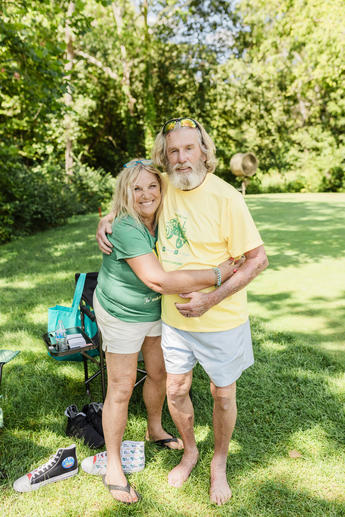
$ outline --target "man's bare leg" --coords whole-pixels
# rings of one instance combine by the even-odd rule
[[[195,440],[194,431],[194,409],[189,394],[192,381],[192,371],[185,374],[167,374],[167,396],[169,409],[170,413],[183,441],[184,451],[181,461],[168,475],[168,484],[175,487],[181,487],[188,478],[191,472],[198,460],[199,455]]]
[[[210,498],[212,502],[220,506],[230,499],[232,495],[231,490],[226,477],[226,467],[229,444],[235,426],[237,414],[236,395],[236,382],[226,387],[216,387],[211,380],[210,386],[212,395],[214,399],[213,421],[215,446],[214,447],[214,455],[211,464],[211,475]]]

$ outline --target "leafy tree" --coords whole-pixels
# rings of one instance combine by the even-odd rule
[[[345,66],[343,57],[345,14],[342,0],[232,0],[189,0],[70,0],[5,2],[0,0],[0,169],[2,185],[1,214],[13,227],[15,219],[12,204],[17,205],[22,191],[13,184],[25,176],[41,192],[48,192],[55,179],[60,177],[66,155],[67,171],[75,174],[66,187],[72,192],[77,183],[88,199],[98,199],[111,188],[104,171],[109,171],[115,176],[123,163],[134,156],[149,156],[155,134],[167,118],[184,115],[199,118],[216,141],[219,160],[218,173],[234,182],[238,181],[229,172],[229,160],[235,152],[253,150],[259,158],[260,172],[252,187],[256,189],[307,190],[342,190],[343,186],[345,104],[343,84]],[[24,211],[28,217],[35,218],[30,211]],[[81,210],[79,198],[75,210]],[[45,211],[45,220],[49,222],[49,213]]]
[[[230,126],[229,139],[231,148],[253,149],[258,153],[263,171],[273,169],[282,172],[294,169],[303,170],[306,189],[316,189],[322,174],[332,166],[338,165],[344,153],[344,137],[345,105],[342,88],[345,66],[343,58],[345,10],[342,0],[332,0],[326,3],[315,0],[241,0],[236,7],[243,29],[237,32],[234,43],[234,53],[226,63],[219,66],[216,78],[217,87],[212,91],[213,103],[224,106],[223,121],[219,130],[221,140],[225,140],[226,128]]]
[[[57,30],[56,18],[57,10],[56,6],[47,2],[30,1],[21,3],[1,2],[0,32],[1,36],[0,59],[0,78],[2,86],[0,92],[0,157],[18,153],[29,163],[36,159],[40,153],[39,144],[44,138],[42,129],[49,119],[52,112],[58,113],[61,109],[60,100],[64,87],[62,80],[63,74],[63,49],[56,38]]]

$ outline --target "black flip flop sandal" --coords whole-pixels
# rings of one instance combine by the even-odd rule
[[[167,448],[171,450],[176,450],[178,449],[173,449],[166,444],[173,443],[178,443],[178,439],[172,435],[170,435],[171,437],[169,438],[156,440],[151,443],[153,443],[158,446],[163,448]]]
[[[131,486],[129,482],[128,480],[126,486],[115,485],[111,484],[107,484],[106,480],[105,479],[105,475],[102,475],[102,480],[106,488],[111,492],[112,490],[117,491],[121,491],[130,494]],[[134,492],[138,498],[138,501],[128,502],[118,500],[114,498],[117,502],[128,505],[137,504],[142,498],[142,496],[132,487]]]

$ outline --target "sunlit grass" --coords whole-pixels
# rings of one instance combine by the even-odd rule
[[[4,410],[5,426],[0,433],[0,515],[13,516],[98,516],[199,517],[222,516],[245,517],[338,517],[345,515],[345,399],[344,306],[345,276],[344,233],[345,195],[286,195],[248,196],[247,200],[265,241],[270,261],[270,268],[250,285],[249,293],[256,363],[242,377],[238,384],[238,421],[229,449],[228,472],[234,499],[222,508],[215,508],[209,502],[209,468],[213,449],[212,404],[207,377],[199,367],[195,369],[193,388],[196,439],[201,453],[200,460],[188,482],[179,490],[167,486],[167,474],[179,461],[181,453],[158,449],[152,444],[146,445],[146,469],[130,477],[131,481],[143,495],[143,501],[136,507],[127,507],[114,503],[99,478],[90,476],[80,470],[78,475],[64,482],[52,484],[30,494],[18,494],[10,488],[16,478],[45,462],[57,449],[73,443],[65,434],[66,423],[65,408],[74,402],[80,409],[88,400],[84,391],[82,364],[55,361],[48,357],[41,337],[46,328],[48,307],[58,304],[71,305],[75,273],[81,271],[98,271],[101,259],[94,236],[98,215],[73,218],[66,226],[0,246],[0,347],[22,351],[4,370],[0,403]],[[140,387],[132,397],[125,439],[144,440],[146,427],[146,416]],[[94,452],[76,440],[79,461]],[[97,380],[92,387],[92,400],[101,401],[100,386]],[[167,431],[176,432],[165,406],[164,423]],[[290,457],[290,451],[298,451],[299,457]]]
[[[344,237],[345,219],[345,194],[322,193],[318,194],[299,194],[252,196],[247,196],[247,202],[260,229],[270,261],[270,267],[249,286],[249,300],[251,313],[268,323],[270,328],[277,331],[288,331],[307,344],[317,345],[330,352],[337,353],[345,353],[345,334],[344,330],[345,312],[345,241]]]

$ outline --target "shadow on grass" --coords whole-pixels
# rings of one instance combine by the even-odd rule
[[[64,447],[73,442],[73,438],[67,437],[65,433],[67,421],[64,411],[68,405],[75,404],[81,409],[85,403],[90,402],[85,390],[84,379],[83,363],[67,361],[59,362],[49,357],[46,352],[23,351],[13,362],[8,365],[3,375],[1,404],[4,414],[4,427],[1,432],[0,451],[0,478],[6,483],[12,483],[15,479],[31,469],[33,464],[37,464],[40,458],[44,458],[54,453],[58,447]],[[102,401],[100,381],[96,379],[91,383],[92,401]],[[36,445],[44,441],[53,443],[52,448]]]
[[[297,302],[291,292],[281,291],[279,293],[267,294],[269,295],[251,293],[250,298],[254,301],[265,306],[266,310],[273,313],[278,316],[288,313],[303,317],[313,316],[319,313],[322,318],[328,322],[327,327],[331,329],[337,328],[344,329],[345,307],[343,303],[345,299],[345,290],[337,296],[332,296],[332,302],[343,304],[335,307],[328,308],[329,298],[318,296],[309,297],[307,306],[303,301]],[[319,307],[323,303],[322,313]],[[313,308],[314,303],[316,308]]]
[[[331,377],[343,375],[343,366],[315,348],[301,345],[289,334],[266,332],[259,322],[255,322],[253,333],[256,360],[255,365],[246,372],[238,382],[238,419],[233,438],[240,446],[239,451],[229,454],[228,469],[229,479],[235,481],[234,497],[241,499],[240,491],[243,487],[244,480],[256,470],[287,459],[289,450],[295,448],[295,434],[307,434],[316,429],[322,439],[323,458],[342,452],[345,442],[345,417],[340,397],[331,391],[329,381]],[[308,515],[310,510],[314,516],[343,515],[344,506],[334,501],[328,501],[323,497],[318,498],[298,490],[291,490],[278,480],[264,483],[260,479],[253,483],[253,498],[246,493],[249,498],[245,507],[237,511],[237,504],[233,502],[234,512],[223,515],[258,515],[250,511],[252,503],[255,508],[265,507],[267,512],[259,515]],[[193,388],[193,402],[195,410],[195,425],[208,429],[207,435],[199,441],[200,461],[194,470],[192,481],[196,486],[204,484],[205,501],[208,493],[208,469],[213,450],[212,415],[212,400],[209,390],[209,381],[202,369],[197,366],[194,371]],[[149,451],[147,461],[157,461],[157,454],[162,455],[167,472],[177,464],[181,455],[177,452],[163,451],[157,453]],[[131,413],[135,414],[144,410],[142,402],[137,398],[131,407]],[[302,450],[303,456],[317,462],[313,457],[314,451]],[[164,421],[170,417],[165,414]],[[238,480],[241,486],[236,486]]]
[[[344,505],[333,501],[328,501],[320,497],[314,497],[307,493],[301,490],[291,490],[282,482],[275,482],[269,480],[253,488],[252,496],[250,499],[250,504],[230,512],[231,517],[247,517],[268,516],[299,517],[306,516],[335,517],[344,515]],[[251,511],[250,507],[255,508],[255,512]]]
[[[101,253],[98,249],[95,236],[98,219],[94,214],[72,218],[67,225],[42,232],[32,236],[18,239],[8,244],[1,246],[0,273],[1,277],[10,280],[13,276],[17,277],[21,272],[23,277],[37,273],[50,275],[53,283],[54,274],[61,271],[65,275],[69,272],[73,273],[91,267],[97,269],[86,269],[90,271],[99,269],[101,261]]]
[[[253,326],[253,337],[256,361],[254,366],[245,373],[238,384],[239,416],[237,432],[243,432],[244,443],[249,451],[254,444],[252,452],[257,451],[265,454],[265,450],[276,449],[280,453],[286,450],[286,439],[297,431],[304,431],[319,424],[332,447],[343,447],[345,440],[345,417],[339,398],[332,393],[329,383],[329,378],[343,373],[343,366],[315,348],[304,346],[294,339],[290,334],[266,332],[257,320]],[[251,428],[259,432],[257,437],[251,440]]]
[[[251,293],[251,300],[265,307],[268,313],[274,314],[274,317],[284,317],[292,313],[297,318],[308,320],[311,317],[317,317],[322,319],[323,332],[312,333],[307,331],[291,331],[290,334],[294,336],[300,343],[310,343],[314,346],[330,342],[339,344],[338,349],[332,349],[333,356],[338,358],[341,362],[345,363],[344,331],[345,311],[345,290],[338,296],[333,296],[332,302],[339,304],[336,306],[329,307],[329,298],[318,296],[310,297],[307,305],[302,302],[297,302],[290,292],[282,291],[276,294],[270,294],[268,295]],[[270,319],[261,316],[261,321],[270,324]],[[320,308],[321,303],[323,307],[321,312]]]
[[[335,502],[315,499],[307,494],[287,488],[278,480],[254,483],[244,507],[240,502],[244,481],[255,469],[265,467],[287,456],[289,448],[293,448],[294,432],[307,432],[317,426],[322,430],[324,454],[334,454],[345,446],[345,418],[339,398],[330,390],[329,377],[344,373],[341,365],[315,349],[298,344],[291,336],[279,333],[267,333],[259,322],[255,322],[253,332],[256,364],[244,373],[238,384],[238,399],[239,415],[233,439],[240,445],[240,450],[229,455],[228,477],[234,481],[234,499],[231,512],[223,515],[254,515],[251,511],[252,504],[257,508],[266,508],[261,515],[277,515],[277,508],[281,506],[283,515],[308,515],[308,508],[313,508],[313,516],[341,515],[340,506]],[[56,450],[56,442],[67,444],[72,441],[65,436],[66,418],[63,413],[67,405],[74,403],[80,408],[88,401],[84,391],[82,365],[70,363],[57,363],[42,353],[28,351],[21,354],[17,364],[11,363],[7,366],[2,387],[6,427],[2,434],[0,469],[3,488],[31,468],[32,464]],[[213,452],[212,418],[212,399],[209,392],[209,381],[201,368],[197,367],[194,374],[193,387],[193,401],[195,409],[195,422],[209,430],[204,438],[198,443],[202,459],[195,469],[191,482],[204,493],[202,504],[207,505],[208,481],[208,462]],[[162,515],[179,515],[178,511],[170,511],[164,497],[159,492],[159,487],[153,487],[144,471],[139,479],[139,488]],[[178,463],[182,453],[156,449],[153,445],[146,447],[146,466],[157,463],[166,473]],[[136,421],[143,422],[143,433],[145,428],[145,412],[141,389],[136,389],[131,399],[129,411],[129,426]],[[48,452],[46,447],[36,444],[40,433],[44,436],[53,437],[55,450]],[[174,432],[172,421],[165,406],[163,421],[168,431]],[[93,400],[101,400],[96,381]],[[127,515],[129,511],[121,507],[122,515]],[[195,515],[192,510],[180,515]],[[236,485],[237,480],[242,480],[242,488]],[[196,495],[195,504],[201,503]],[[309,451],[302,451],[305,457]],[[193,508],[193,494],[190,503]]]
[[[37,307],[41,310],[42,305],[47,308],[59,304],[71,306],[75,287],[74,274],[78,272],[98,271],[101,264],[102,257],[95,240],[95,232],[97,224],[97,216],[90,215],[81,217],[73,218],[66,226],[50,230],[28,237],[19,239],[1,247],[0,270],[0,277],[3,281],[0,285],[0,306],[1,314],[5,317],[0,320],[0,331],[12,332],[24,330],[30,333],[37,338],[41,338],[42,333],[46,331],[46,324],[35,323],[33,315]]]
[[[287,266],[303,264],[307,261],[314,262],[323,258],[336,258],[343,255],[344,249],[345,202],[317,201],[298,200],[282,196],[273,199],[259,196],[255,198],[248,198],[248,204],[254,219],[259,228],[264,241],[269,249],[270,269],[280,269]]]
[[[66,418],[63,410],[73,402],[80,408],[89,401],[85,394],[82,363],[59,363],[48,357],[41,337],[46,325],[34,321],[32,314],[38,306],[48,307],[66,300],[72,301],[74,286],[74,273],[78,271],[98,271],[101,259],[94,238],[97,216],[88,216],[70,222],[67,227],[52,230],[1,247],[0,276],[6,284],[0,289],[1,312],[4,319],[0,331],[18,336],[17,345],[23,351],[18,358],[5,367],[1,391],[3,395],[1,402],[5,416],[5,429],[1,431],[0,456],[1,485],[3,489],[49,454],[54,453],[58,446],[72,442],[65,434]],[[253,326],[253,333],[256,362],[238,381],[238,399],[239,415],[233,439],[240,444],[240,450],[229,455],[229,478],[236,482],[242,479],[242,487],[252,471],[286,457],[295,433],[305,432],[317,426],[322,430],[325,443],[325,454],[343,450],[345,442],[345,419],[340,398],[330,390],[329,377],[344,373],[339,363],[316,349],[301,345],[304,333],[299,333],[297,340],[289,334],[267,332],[258,320]],[[322,202],[322,210],[313,203],[289,203],[289,215],[282,217],[281,201],[265,200],[273,214],[269,219],[261,200],[252,213],[259,222],[265,239],[271,243],[275,232],[292,232],[297,217],[304,229],[303,235],[286,234],[287,250],[295,253],[298,261],[313,260],[319,245],[315,242],[308,242],[310,227],[321,228],[322,249],[318,256],[337,257],[341,247],[343,208]],[[263,508],[261,515],[289,515],[289,507],[293,510],[291,515],[343,515],[337,503],[316,499],[297,490],[291,491],[279,482],[268,481],[252,489],[253,495],[244,506],[240,503],[241,481],[229,513],[227,508],[217,510],[218,515],[257,516],[250,507]],[[201,458],[211,459],[213,449],[212,422],[212,402],[207,376],[198,366],[194,373],[193,392],[196,425],[202,425],[208,430],[199,443]],[[158,514],[175,517],[179,514],[152,483],[144,470],[140,481],[146,497],[151,499]],[[255,300],[271,309],[297,312],[306,318],[310,310],[291,302],[288,293],[282,292],[275,296],[257,296]],[[164,469],[164,482],[168,471],[178,463],[182,453],[156,449],[151,445],[145,449],[148,466],[160,461]],[[145,431],[145,412],[141,388],[134,391],[129,410],[129,427],[137,420]],[[203,505],[208,505],[208,463],[200,460],[190,481],[201,487]],[[331,331],[340,336],[340,322],[345,320],[342,308],[326,310],[323,315]],[[168,431],[176,432],[165,405],[163,422]],[[97,379],[92,386],[92,400],[101,401],[100,387]],[[273,267],[279,268],[287,265],[278,247]],[[34,343],[34,350],[23,349],[20,338],[24,331],[28,340]],[[146,510],[144,500],[140,509],[121,509],[121,516]],[[198,503],[198,494],[191,492],[190,506]],[[195,515],[191,507],[181,515]],[[53,449],[37,443],[51,443]],[[330,223],[334,211],[334,225]]]

